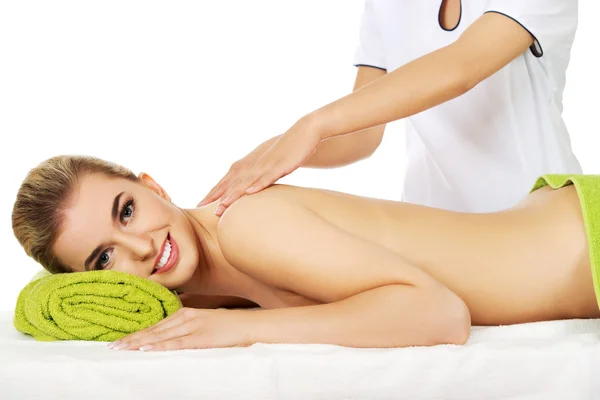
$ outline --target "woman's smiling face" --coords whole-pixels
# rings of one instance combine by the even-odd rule
[[[190,279],[198,265],[200,256],[200,246],[193,227],[184,213],[170,202],[170,198],[160,186],[146,174],[141,174],[139,182],[118,178],[111,178],[101,173],[94,173],[81,176],[77,186],[73,190],[63,214],[64,218],[59,235],[53,247],[54,252],[60,261],[77,272],[101,269],[117,270],[155,281],[170,289],[178,288]]]

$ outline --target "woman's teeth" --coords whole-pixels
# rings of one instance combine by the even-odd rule
[[[171,251],[171,244],[168,238],[167,240],[164,249],[163,253],[155,269],[159,269],[163,267],[166,263],[170,255]]]

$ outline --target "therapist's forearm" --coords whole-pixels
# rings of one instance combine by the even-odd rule
[[[365,159],[372,155],[379,146],[382,140],[385,128],[384,124],[347,135],[333,137],[327,140],[322,141],[314,154],[304,165],[305,167],[320,168],[327,168],[343,166]],[[385,75],[386,71],[372,67],[358,66],[353,91],[357,90]]]
[[[333,137],[327,140],[323,140],[313,155],[307,161],[303,166],[310,168],[332,168],[344,166],[367,158],[373,154],[382,141],[385,125],[381,125],[372,128],[346,135]],[[379,69],[367,67],[358,67],[353,89],[355,91],[384,75],[386,72]],[[264,153],[280,136],[268,140],[259,146],[256,151],[260,154]]]
[[[303,166],[306,168],[333,168],[348,165],[367,158],[373,154],[381,142],[385,125],[381,125],[370,129],[348,135],[335,137],[323,141],[315,152]],[[276,142],[281,135],[278,135],[264,142],[254,150],[260,154],[263,153]]]
[[[525,51],[534,41],[530,33],[514,20],[498,13],[486,13],[470,25],[454,43],[419,58],[378,79],[345,97],[315,111],[307,116],[308,124],[316,127],[318,134],[324,139],[362,130],[407,117],[418,113],[460,96],[502,68]]]
[[[327,140],[322,141],[316,151],[311,157],[303,166],[310,168],[329,168],[345,166],[367,158],[373,154],[381,142],[385,125],[381,125],[369,129],[347,135],[333,137]]]
[[[452,45],[426,55],[407,64],[348,95],[315,111],[307,116],[317,126],[322,138],[325,139],[354,132],[384,124],[416,114],[464,94],[470,89],[470,81],[461,62],[453,62],[454,57]]]

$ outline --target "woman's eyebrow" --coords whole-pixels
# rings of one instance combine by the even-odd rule
[[[97,257],[101,250],[104,246],[104,243],[95,248],[84,262],[84,269],[89,272],[89,264]],[[111,215],[113,222],[116,220],[119,207],[120,198],[125,192],[120,192],[115,198],[113,202],[112,208]]]
[[[115,198],[113,202],[112,210],[112,214],[111,212],[113,223],[116,219],[119,206],[119,202],[121,197],[124,193],[125,192],[120,192]]]
[[[99,245],[92,251],[90,255],[86,260],[84,265],[84,269],[87,271],[89,271],[89,264],[97,257],[99,252],[100,252],[103,245]]]

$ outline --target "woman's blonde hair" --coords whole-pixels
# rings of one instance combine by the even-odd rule
[[[30,171],[19,188],[12,213],[12,225],[14,234],[26,253],[51,273],[62,273],[73,272],[70,268],[61,264],[52,250],[64,218],[64,211],[68,205],[69,199],[81,176],[85,173],[101,173],[113,178],[122,178],[134,181],[138,180],[137,176],[130,170],[117,164],[89,156],[67,155],[60,155],[44,161]]]

